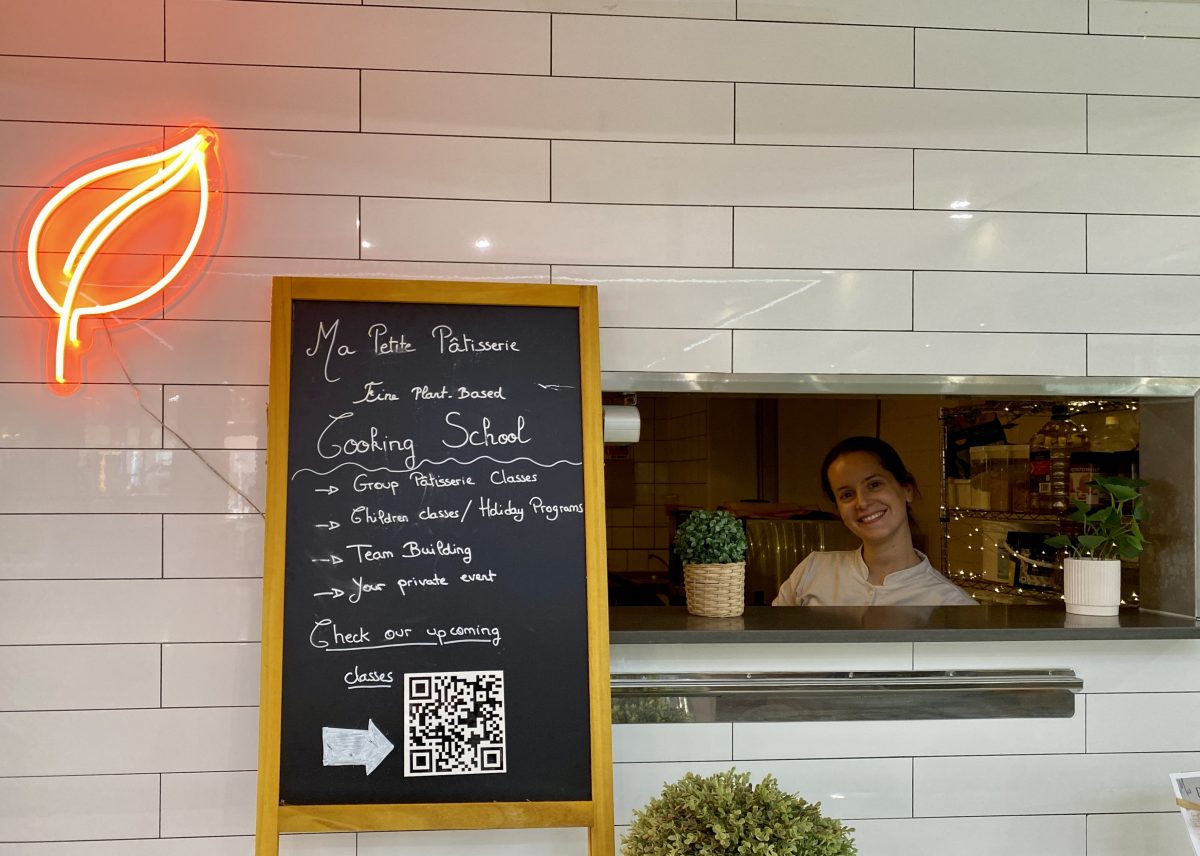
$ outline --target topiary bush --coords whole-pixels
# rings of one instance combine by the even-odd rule
[[[690,773],[677,782],[665,785],[662,794],[636,812],[630,831],[622,839],[621,856],[798,856],[856,856],[857,850],[849,833],[854,831],[839,821],[821,816],[819,803],[810,804],[798,796],[782,791],[773,776],[767,775],[757,786],[750,783],[750,774],[731,770],[703,777]]]
[[[725,511],[710,511],[699,509],[692,512],[677,527],[674,540],[674,550],[684,564],[731,563],[743,561],[747,550],[747,540],[743,525],[734,515]]]

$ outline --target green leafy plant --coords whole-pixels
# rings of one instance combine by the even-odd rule
[[[1045,541],[1050,547],[1069,549],[1076,558],[1112,559],[1137,557],[1146,543],[1139,524],[1147,519],[1141,490],[1150,484],[1144,480],[1118,476],[1099,476],[1086,484],[1097,488],[1107,495],[1110,503],[1093,511],[1083,500],[1072,500],[1075,508],[1068,516],[1069,520],[1082,524],[1083,534],[1059,534]]]
[[[820,814],[820,803],[808,803],[799,796],[781,790],[775,778],[767,774],[757,786],[750,783],[750,774],[731,770],[703,777],[690,773],[675,783],[666,784],[661,794],[635,813],[633,824],[622,840],[622,856],[794,856],[855,856],[857,849],[849,834],[854,830]]]
[[[674,541],[674,550],[684,564],[731,563],[744,561],[748,542],[743,525],[733,514],[725,511],[710,511],[699,509],[690,513],[676,529]]]
[[[613,697],[612,702],[612,723],[617,724],[646,723],[676,723],[693,721],[693,717],[684,700],[673,697],[651,696],[649,697]]]

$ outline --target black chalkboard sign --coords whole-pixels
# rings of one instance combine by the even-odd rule
[[[330,828],[312,817],[335,813],[341,828],[410,828],[491,825],[563,825],[561,813],[540,823],[528,804],[609,806],[608,786],[607,747],[594,757],[597,721],[607,722],[607,674],[598,677],[597,615],[588,558],[597,555],[600,501],[595,484],[599,411],[594,345],[584,314],[595,304],[591,289],[348,281],[277,280],[275,325],[286,325],[287,346],[273,346],[271,472],[264,648],[264,737],[277,752],[266,794],[260,786],[260,825],[271,807],[323,807],[292,814],[307,820],[286,829]],[[519,817],[483,824],[454,807],[521,804]],[[352,806],[375,807],[354,823]],[[286,428],[275,408],[286,400]]]

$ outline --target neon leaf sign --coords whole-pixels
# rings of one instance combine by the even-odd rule
[[[140,304],[157,294],[178,277],[197,250],[210,212],[209,170],[206,161],[216,142],[215,132],[201,127],[177,145],[147,156],[120,161],[89,171],[55,193],[38,212],[30,227],[26,257],[30,279],[39,296],[57,316],[54,336],[53,383],[66,386],[78,383],[68,379],[68,356],[78,357],[83,348],[79,333],[80,318],[114,313]],[[191,231],[173,263],[159,278],[127,297],[106,302],[87,296],[91,303],[80,303],[91,284],[87,276],[97,263],[97,256],[115,242],[121,227],[153,203],[175,190],[188,191],[189,208],[195,211],[186,215]],[[55,216],[85,191],[118,196],[95,213],[77,232],[53,283],[62,291],[57,298],[42,275],[54,250],[43,246]],[[73,223],[64,237],[61,226],[55,240],[72,241]]]

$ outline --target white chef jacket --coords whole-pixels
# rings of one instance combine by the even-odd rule
[[[931,567],[927,556],[915,550],[920,561],[916,566],[890,573],[878,587],[868,581],[868,569],[859,550],[847,551],[811,552],[797,567],[781,587],[772,606],[970,605],[977,602]]]

